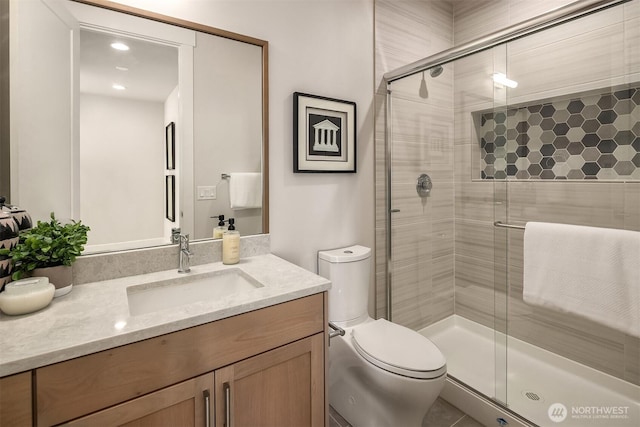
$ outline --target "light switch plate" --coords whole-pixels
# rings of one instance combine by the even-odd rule
[[[197,200],[214,200],[218,197],[217,196],[216,186],[197,186]]]

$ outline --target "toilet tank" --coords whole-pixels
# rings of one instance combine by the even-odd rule
[[[329,321],[344,322],[367,318],[368,314],[368,298],[370,278],[371,248],[356,245],[350,247],[318,252],[318,274],[332,281],[332,286],[329,292]]]

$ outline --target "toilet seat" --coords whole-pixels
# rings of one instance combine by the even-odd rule
[[[446,360],[438,348],[429,339],[410,329],[390,322],[384,319],[380,319],[355,327],[352,332],[354,347],[359,354],[369,362],[382,369],[403,376],[419,379],[431,379],[439,377],[446,373]]]

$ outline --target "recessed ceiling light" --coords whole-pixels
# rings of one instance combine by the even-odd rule
[[[118,90],[124,90],[127,88],[124,86],[116,83],[115,82],[112,86],[113,89]]]
[[[115,42],[111,44],[111,47],[114,49],[122,51],[127,51],[131,48],[125,44],[120,42]]]
[[[128,71],[129,69],[127,67],[119,66],[115,66],[115,69],[121,71]]]

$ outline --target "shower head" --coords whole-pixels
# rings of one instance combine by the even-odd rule
[[[423,70],[421,82],[419,90],[419,96],[424,99],[428,99],[429,95],[428,89],[426,83],[425,74]],[[442,66],[439,65],[429,69],[430,77],[435,78],[442,74],[443,70]]]
[[[442,66],[439,66],[439,65],[435,67],[430,69],[429,71],[432,78],[438,77],[443,71],[443,70]]]

